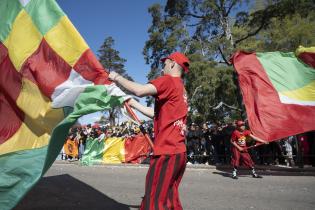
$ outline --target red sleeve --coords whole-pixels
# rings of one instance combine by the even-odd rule
[[[237,132],[235,130],[232,134],[231,139],[233,141],[237,141],[238,137],[237,139]]]
[[[162,99],[167,98],[167,97],[169,93],[170,85],[172,81],[169,80],[171,79],[167,76],[161,76],[154,80],[151,80],[150,83],[155,86],[156,90],[157,88],[157,93],[156,97],[159,97],[157,98]]]
[[[246,136],[249,136],[251,133],[251,131],[249,130],[245,130],[243,134]]]

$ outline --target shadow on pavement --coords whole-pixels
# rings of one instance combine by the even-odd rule
[[[13,210],[67,210],[71,209],[80,210],[128,210],[131,208],[140,208],[136,205],[128,205],[120,203],[112,199],[101,192],[67,174],[55,176],[46,177],[42,178],[37,184],[23,199]]]

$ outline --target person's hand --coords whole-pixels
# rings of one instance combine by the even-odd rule
[[[109,79],[115,82],[116,80],[116,79],[121,75],[116,72],[112,71],[111,73],[110,71],[109,78]]]
[[[134,107],[135,102],[136,103],[135,99],[131,98],[127,101],[127,102],[129,106]]]
[[[266,144],[269,144],[269,141],[265,141],[262,143]]]
[[[241,147],[239,147],[239,151],[241,152],[245,150]]]

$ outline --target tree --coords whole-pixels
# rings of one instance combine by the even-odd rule
[[[119,52],[113,48],[114,46],[114,39],[110,36],[106,38],[98,51],[98,55],[100,63],[108,70],[111,71],[115,71],[124,77],[132,81],[133,81],[132,77],[128,75],[128,74],[125,69],[125,65],[126,59],[120,57]],[[108,112],[109,120],[111,125],[115,125],[115,119],[121,115],[121,111],[120,108],[114,108],[110,110],[104,112]],[[128,93],[122,86],[118,86],[125,92]]]

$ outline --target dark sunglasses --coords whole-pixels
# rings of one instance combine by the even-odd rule
[[[161,69],[164,69],[166,65],[166,62],[162,63],[161,67],[163,68]]]

